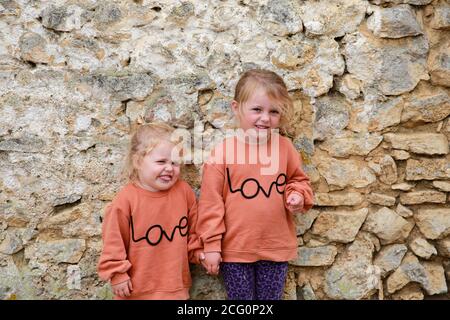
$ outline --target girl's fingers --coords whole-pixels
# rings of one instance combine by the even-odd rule
[[[130,279],[128,282],[128,287],[130,291],[130,293],[133,289],[132,284]]]

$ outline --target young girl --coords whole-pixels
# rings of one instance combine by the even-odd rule
[[[172,128],[162,124],[141,125],[132,137],[126,168],[126,174],[129,181],[119,192],[107,208],[103,224],[103,248],[98,265],[98,272],[101,279],[110,281],[116,299],[188,299],[191,280],[188,261],[197,262],[200,244],[194,232],[197,215],[197,211],[195,194],[187,183],[178,179],[180,172],[180,160],[174,144],[171,140]]]
[[[244,73],[236,86],[234,100],[231,105],[240,127],[244,133],[227,138],[213,150],[209,159],[204,163],[197,229],[204,247],[205,258],[202,262],[209,274],[217,274],[220,267],[229,299],[245,300],[250,299],[266,300],[281,299],[283,292],[289,261],[297,256],[297,240],[293,214],[309,210],[313,204],[313,195],[309,179],[302,170],[299,154],[289,139],[279,135],[275,129],[283,129],[287,124],[287,120],[292,112],[293,104],[283,80],[275,73],[264,70],[251,70]],[[266,168],[269,159],[270,168]]]

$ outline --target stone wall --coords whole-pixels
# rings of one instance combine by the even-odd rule
[[[271,69],[283,76],[295,100],[296,116],[292,121],[289,133],[304,160],[304,169],[311,177],[316,195],[315,208],[298,218],[299,257],[291,263],[284,299],[405,299],[448,298],[448,281],[450,277],[450,160],[448,140],[450,136],[450,2],[443,0],[193,0],[129,1],[60,0],[50,1],[0,0],[0,299],[102,299],[112,297],[108,286],[96,276],[96,263],[101,247],[101,220],[103,210],[122,183],[118,177],[132,125],[158,119],[196,133],[200,139],[199,150],[208,150],[218,136],[234,125],[229,106],[238,75],[246,69],[259,67]],[[226,297],[220,279],[207,276],[198,268],[194,268],[193,299],[213,299]],[[185,166],[183,175],[197,190],[200,184],[199,163]]]

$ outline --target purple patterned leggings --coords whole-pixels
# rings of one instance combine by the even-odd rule
[[[229,300],[279,300],[282,298],[288,267],[288,262],[258,261],[253,263],[221,263],[220,269],[222,273],[227,294]]]

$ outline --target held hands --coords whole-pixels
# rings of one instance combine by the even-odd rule
[[[133,290],[132,284],[130,279],[126,281],[115,285],[112,285],[112,290],[115,295],[122,297],[126,297],[130,296],[130,295]]]
[[[214,275],[218,275],[219,271],[219,265],[222,260],[220,252],[208,252],[204,253],[200,253],[199,259],[202,265],[206,270],[207,274]]]
[[[304,202],[304,198],[302,194],[295,192],[293,192],[288,196],[286,201],[286,205],[289,211],[295,214],[298,213],[303,212]]]

